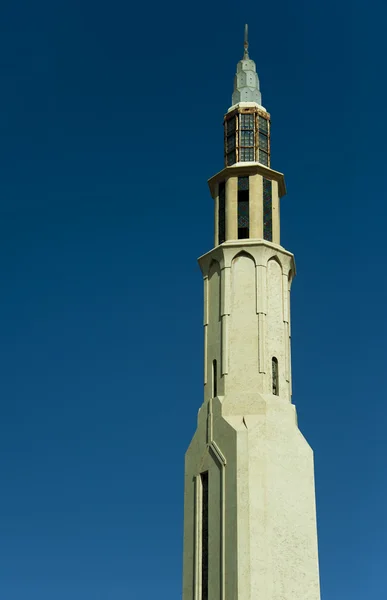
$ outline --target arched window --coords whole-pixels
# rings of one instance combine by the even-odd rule
[[[213,395],[214,399],[217,395],[217,362],[214,358],[213,363],[213,371],[212,375]]]
[[[279,387],[278,366],[278,361],[276,357],[272,357],[272,391],[273,395],[279,395]]]

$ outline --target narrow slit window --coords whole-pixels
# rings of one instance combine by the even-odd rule
[[[249,238],[249,177],[239,177],[238,180],[238,239],[245,239]]]
[[[264,239],[268,241],[272,241],[272,181],[265,178],[263,178],[263,235]]]
[[[213,360],[213,396],[214,398],[217,397],[217,361],[215,360]]]
[[[208,520],[208,471],[201,474],[202,498],[201,531],[201,580],[202,586],[201,600],[208,600],[208,543],[209,539]]]
[[[278,365],[278,361],[276,357],[272,357],[272,391],[273,395],[279,395],[279,386]]]
[[[225,210],[225,181],[219,183],[219,196],[218,219],[218,243],[221,244],[225,241],[225,217],[226,219]]]

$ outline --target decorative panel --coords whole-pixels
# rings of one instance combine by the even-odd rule
[[[257,332],[258,328],[258,316],[256,312],[256,302],[255,263],[251,256],[244,254],[240,254],[232,261],[231,278],[231,309],[229,329],[229,373],[231,377],[229,385],[240,397],[242,393],[258,391],[259,381]],[[251,600],[258,600],[254,595]],[[231,596],[232,600],[235,600],[236,596]]]

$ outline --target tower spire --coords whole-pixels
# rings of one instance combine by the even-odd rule
[[[248,26],[249,25],[245,24],[244,35],[244,60],[249,59],[248,48]]]
[[[261,106],[262,102],[258,75],[257,75],[255,62],[249,57],[248,46],[249,48],[248,37],[248,26],[246,23],[244,31],[244,53],[243,58],[237,63],[237,71],[234,80],[234,89],[232,97],[232,105],[238,104],[240,102],[252,102]]]

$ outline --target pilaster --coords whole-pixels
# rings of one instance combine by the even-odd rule
[[[250,176],[249,180],[250,204],[250,238],[263,239],[263,192],[262,177],[257,174]]]
[[[272,179],[272,209],[273,231],[273,242],[280,245],[280,210],[279,201],[278,182]]]

